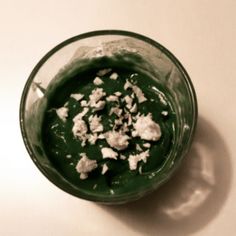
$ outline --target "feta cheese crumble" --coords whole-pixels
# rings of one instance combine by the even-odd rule
[[[93,83],[98,86],[102,84],[103,84],[103,82],[100,77],[95,77],[94,81],[93,82]]]
[[[124,134],[114,131],[110,131],[105,134],[105,135],[107,143],[112,147],[118,150],[123,150],[127,148],[129,144],[128,140],[130,139],[128,135]]]
[[[135,155],[129,155],[128,162],[129,162],[129,166],[130,170],[136,170],[137,168],[138,162],[142,160],[145,164],[147,160],[147,157],[149,157],[149,150],[147,150],[145,151]]]
[[[97,168],[98,164],[97,166],[97,161],[95,160],[90,160],[85,153],[81,153],[80,156],[82,157],[78,162],[76,166],[76,168],[75,166],[77,172],[80,173],[80,179],[86,179],[88,177],[88,173],[92,171]]]
[[[74,100],[79,101],[85,96],[83,94],[77,93],[75,94],[71,94],[70,97],[76,99]]]
[[[108,171],[108,167],[107,164],[103,164],[102,169],[102,175],[103,175]]]
[[[110,79],[115,80],[118,78],[118,74],[114,72],[110,75]]]
[[[99,117],[96,115],[92,116],[92,114],[89,118],[89,126],[92,133],[102,132],[103,130],[103,126],[101,122],[101,116]]]
[[[161,135],[161,130],[159,124],[155,123],[152,119],[152,117],[150,113],[146,116],[142,115],[138,117],[136,123],[133,124],[135,130],[132,132],[132,136],[135,137],[139,136],[140,138],[145,140],[156,141],[160,139]]]
[[[101,152],[104,159],[108,158],[117,160],[118,153],[114,151],[113,150],[113,149],[105,147],[101,149]]]
[[[61,108],[56,109],[56,113],[59,118],[64,122],[66,122],[66,118],[68,117],[68,113],[69,109],[65,107],[61,107]]]

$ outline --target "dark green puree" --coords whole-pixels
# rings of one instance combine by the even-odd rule
[[[65,74],[55,82],[51,83],[45,95],[48,99],[47,106],[43,121],[42,134],[42,140],[45,151],[50,161],[62,176],[79,188],[84,192],[104,195],[111,194],[119,194],[138,189],[140,185],[151,182],[152,174],[157,172],[163,165],[167,159],[173,144],[176,117],[168,98],[168,92],[162,86],[147,75],[131,67],[116,63],[112,64],[97,63],[96,66],[88,65],[69,74]],[[97,87],[105,89],[106,96],[114,94],[114,92],[120,91],[123,97],[126,95],[131,95],[132,90],[124,90],[124,85],[127,79],[136,84],[143,92],[147,100],[140,104],[135,100],[138,106],[138,112],[145,114],[151,113],[154,121],[160,125],[162,134],[160,140],[151,142],[150,153],[146,163],[139,161],[137,170],[130,170],[128,160],[129,154],[137,154],[136,144],[141,145],[148,142],[137,137],[130,139],[128,148],[122,151],[115,151],[126,156],[126,160],[102,159],[101,147],[110,147],[105,140],[98,139],[95,145],[87,144],[82,148],[80,140],[75,138],[72,133],[73,119],[77,114],[83,110],[79,102],[69,96],[73,93],[80,93],[85,95],[83,99],[88,100],[92,90]],[[88,178],[84,180],[80,179],[80,174],[75,170],[76,165],[81,158],[80,153],[86,153],[89,159],[97,160],[98,167],[88,174]],[[114,102],[106,102],[105,108],[95,113],[102,117],[102,123],[104,127],[103,133],[112,129],[111,125],[116,117],[115,114],[109,116],[110,109],[114,106]],[[100,77],[104,83],[98,86],[94,85],[93,81],[98,70],[110,67],[113,71]],[[66,105],[69,109],[67,121],[63,122],[56,114],[56,109]],[[101,174],[102,166],[105,162],[109,169],[104,175]],[[113,80],[108,77],[115,71],[119,76],[117,80]],[[92,114],[90,110],[83,119],[88,123],[88,117]],[[167,111],[168,114],[163,115],[162,111]],[[131,137],[131,133],[126,133]],[[148,148],[143,148],[144,152]]]

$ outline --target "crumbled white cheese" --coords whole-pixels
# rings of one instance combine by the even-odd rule
[[[138,86],[134,85],[133,84],[132,88],[137,98],[139,103],[141,103],[147,101],[147,99],[144,95],[142,91]]]
[[[144,142],[143,147],[148,148],[152,147],[151,146],[151,144],[149,143],[145,143]]]
[[[106,97],[106,100],[109,102],[118,102],[119,101],[118,97],[114,95],[109,95],[111,96]]]
[[[67,158],[69,159],[73,156],[71,154],[67,154],[66,157]]]
[[[168,112],[167,111],[163,111],[160,113],[164,116],[167,116],[168,114]]]
[[[103,175],[108,171],[108,167],[106,163],[104,165],[103,163],[102,170],[102,175]]]
[[[120,130],[121,130],[122,134],[123,133],[129,132],[128,124],[125,122],[124,122]]]
[[[132,125],[132,118],[131,114],[128,114],[128,126]]]
[[[98,86],[102,84],[103,84],[103,82],[100,77],[95,77],[95,79],[93,81],[94,84]]]
[[[120,158],[121,160],[125,160],[126,158],[126,156],[122,154],[120,154]]]
[[[136,113],[137,112],[137,108],[138,108],[136,103],[131,107],[130,112],[132,113]]]
[[[136,144],[136,150],[141,151],[143,151],[139,144]]]
[[[127,79],[126,82],[124,86],[124,89],[127,90],[128,88],[132,88],[133,86],[132,82],[131,84]]]
[[[101,110],[103,109],[105,105],[105,101],[100,101],[100,99],[104,97],[106,94],[103,90],[103,88],[97,88],[92,91],[92,92],[89,96],[90,101],[89,102],[90,106],[94,108],[95,111]]]
[[[97,72],[98,77],[99,76],[103,76],[107,74],[113,70],[109,68],[105,68],[107,69],[102,69]]]
[[[113,150],[113,149],[105,147],[101,149],[102,155],[104,159],[107,158],[113,159],[117,160],[118,153],[114,151]]]
[[[150,112],[147,116],[142,115],[138,117],[136,123],[132,126],[134,126],[135,131],[132,132],[132,136],[134,137],[136,136],[140,136],[141,139],[148,140],[156,141],[160,139],[161,135],[161,130],[159,124],[155,123],[152,119]]]
[[[86,124],[84,120],[80,119],[77,119],[74,123],[74,125],[72,129],[72,131],[73,135],[81,140],[81,141],[85,141],[86,140],[86,136],[88,129]]]
[[[103,134],[99,134],[98,137],[98,139],[105,139],[105,135]]]
[[[77,93],[76,94],[72,94],[69,96],[75,99],[75,100],[79,101],[85,96],[83,94]]]
[[[97,133],[93,133],[95,134],[90,134],[88,138],[88,142],[92,145],[94,145],[96,142],[98,138],[98,137]]]
[[[80,103],[81,107],[85,107],[89,106],[89,104],[86,100],[82,100]]]
[[[133,100],[130,96],[126,95],[124,98],[124,100],[126,103],[126,107],[129,109],[133,108],[132,107]]]
[[[147,150],[145,151],[135,155],[129,155],[128,162],[129,162],[129,166],[130,170],[136,170],[137,168],[138,162],[142,160],[142,161],[146,163],[147,159],[148,156],[149,158],[149,150]]]
[[[92,116],[92,114],[89,118],[89,124],[91,132],[95,133],[100,132],[104,131],[103,130],[103,126],[101,122],[101,116],[98,117],[97,115]]]
[[[124,134],[114,131],[108,131],[105,135],[107,143],[112,147],[118,150],[123,150],[127,148],[129,144],[128,140],[130,139],[128,135]]]
[[[114,93],[117,97],[119,97],[123,94],[122,93],[118,91]]]
[[[113,113],[119,117],[120,117],[122,113],[122,109],[121,109],[118,107],[112,107],[109,113],[109,115],[110,117]]]
[[[88,177],[88,173],[97,168],[98,164],[97,166],[97,161],[95,160],[91,160],[87,157],[85,153],[82,153],[80,154],[82,157],[78,162],[76,166],[76,170],[79,174],[80,172],[80,179],[86,179]]]
[[[89,110],[89,108],[85,107],[82,112],[78,113],[73,119],[73,122],[76,122],[77,120],[81,120],[86,114]]]
[[[69,109],[65,107],[61,107],[61,108],[56,109],[56,113],[59,118],[64,122],[65,122],[67,117],[68,117],[68,113]]]
[[[118,74],[114,72],[110,75],[110,79],[115,80],[118,78]]]

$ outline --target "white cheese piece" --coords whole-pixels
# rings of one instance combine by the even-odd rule
[[[149,158],[149,150],[147,150],[145,151],[135,155],[129,155],[128,162],[129,162],[129,166],[130,170],[136,170],[137,168],[138,162],[142,160],[142,161],[146,163],[147,159],[148,156]]]
[[[118,74],[114,72],[110,75],[110,79],[115,80],[118,78]]]
[[[122,109],[121,109],[118,107],[112,107],[109,113],[109,115],[110,117],[113,113],[119,117],[122,115]]]
[[[76,94],[72,94],[69,96],[73,98],[77,101],[79,101],[85,96],[83,94],[77,93]]]
[[[97,103],[92,106],[94,111],[98,111],[102,110],[105,106],[105,101],[98,101]]]
[[[117,160],[118,153],[114,151],[113,150],[113,149],[105,147],[101,149],[102,155],[104,159],[108,158]]]
[[[152,147],[151,146],[151,144],[149,143],[145,143],[144,142],[143,147],[148,148]]]
[[[89,106],[89,104],[86,100],[82,100],[80,103],[81,107],[85,107]]]
[[[131,84],[127,79],[126,82],[124,86],[124,89],[127,90],[128,88],[132,88],[133,86],[132,82]]]
[[[125,160],[126,158],[126,156],[121,154],[120,153],[120,158],[121,160]]]
[[[82,112],[78,113],[73,119],[73,122],[76,122],[77,120],[81,120],[86,114],[89,110],[89,108],[85,107]]]
[[[102,170],[102,175],[103,175],[108,171],[108,167],[106,163],[104,165],[103,163]]]
[[[98,138],[98,137],[97,133],[93,133],[95,134],[90,134],[88,140],[88,142],[92,145],[94,145],[96,142]]]
[[[69,109],[65,107],[61,107],[61,108],[56,109],[56,113],[59,118],[64,122],[66,122],[66,118],[68,117],[68,113]]]
[[[136,113],[137,112],[137,108],[138,108],[136,103],[135,103],[130,110],[131,113]]]
[[[102,84],[103,84],[103,82],[100,77],[95,77],[95,79],[93,81],[94,84],[98,86]]]
[[[118,91],[114,93],[117,97],[119,97],[123,94],[122,93]]]
[[[132,136],[140,136],[141,139],[148,140],[156,141],[160,139],[161,135],[161,130],[159,124],[155,123],[152,119],[150,112],[147,116],[145,116],[143,115],[138,117],[136,123],[133,124],[135,130],[132,132]]]
[[[160,113],[164,116],[167,116],[168,114],[168,112],[167,111],[163,111]]]
[[[132,118],[131,114],[128,114],[128,126],[131,126],[132,124]]]
[[[103,109],[105,105],[105,101],[100,101],[106,94],[103,90],[103,88],[97,88],[92,91],[92,92],[89,96],[90,101],[89,102],[90,106],[94,108],[95,111],[101,110]]]
[[[139,144],[136,144],[136,150],[139,151],[143,151]]]
[[[79,119],[75,121],[74,124],[73,129],[72,127],[72,132],[75,137],[81,139],[79,140],[84,141],[86,140],[86,136],[88,129],[86,124],[84,120],[80,119]]]
[[[103,76],[107,74],[113,70],[109,68],[105,68],[107,69],[102,69],[97,72],[98,77],[99,76]]]
[[[76,166],[76,168],[75,166],[77,172],[80,173],[80,179],[86,179],[88,177],[88,173],[97,168],[98,164],[97,166],[97,161],[95,160],[91,160],[87,157],[85,153],[82,153],[80,154],[82,157],[78,162]]]
[[[109,95],[111,96],[106,97],[106,100],[109,102],[118,102],[119,101],[118,97],[114,95]]]
[[[126,95],[124,98],[124,100],[126,103],[126,107],[129,109],[133,108],[132,107],[133,100],[130,96]]]
[[[139,103],[143,103],[143,102],[147,101],[147,99],[144,95],[142,91],[138,86],[134,85],[133,84],[132,88],[137,98]]]
[[[105,135],[103,134],[99,134],[98,137],[98,139],[105,139]]]
[[[97,115],[92,116],[92,114],[89,118],[89,123],[90,129],[92,133],[102,132],[103,130],[103,126],[101,122],[101,116],[98,117]]]
[[[73,156],[71,154],[67,154],[66,157],[67,158],[69,159]]]
[[[121,128],[121,132],[124,133],[129,132],[128,124],[125,122],[124,122]]]
[[[114,131],[110,131],[105,134],[105,135],[107,143],[112,147],[118,150],[123,150],[127,148],[129,144],[128,140],[130,139],[128,135],[119,133],[119,132]]]

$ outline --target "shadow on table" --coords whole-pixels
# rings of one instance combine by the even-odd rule
[[[232,173],[229,154],[225,143],[218,131],[207,121],[203,117],[199,117],[198,124],[194,141],[188,155],[175,175],[164,185],[150,195],[135,202],[123,205],[113,206],[102,206],[102,208],[118,218],[134,230],[145,235],[155,235],[170,236],[187,235],[195,232],[207,225],[220,211],[225,202],[230,189],[231,175]]]

